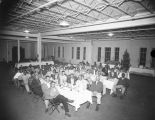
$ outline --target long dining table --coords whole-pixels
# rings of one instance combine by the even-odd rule
[[[41,63],[37,62],[27,62],[17,63],[16,62],[15,67],[17,67],[17,68],[31,65],[34,66],[41,65],[52,64],[53,66],[54,62],[55,61],[42,61]]]
[[[60,94],[69,99],[75,101],[72,103],[68,103],[71,105],[75,107],[75,111],[77,111],[80,107],[80,106],[88,101],[91,103],[92,103],[92,92],[88,90],[78,91],[74,89],[72,89],[68,87],[63,87],[57,86],[57,88]]]

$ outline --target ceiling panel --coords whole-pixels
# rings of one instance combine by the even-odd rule
[[[7,10],[7,14],[3,14],[2,13],[1,20],[3,21],[2,24],[4,23],[4,28],[10,30],[14,29],[11,27],[15,25],[18,30],[19,31],[23,31],[23,29],[28,29],[33,33],[45,32],[47,31],[59,29],[66,27],[59,24],[62,21],[66,21],[70,24],[65,28],[67,29],[67,27],[72,27],[80,25],[86,25],[90,23],[95,23],[99,21],[104,22],[108,22],[110,18],[111,19],[117,20],[123,18],[121,17],[127,16],[131,18],[138,14],[142,13],[146,13],[151,15],[154,14],[155,8],[153,4],[153,0],[15,0],[16,2],[17,3],[10,2],[10,4],[2,0],[0,4],[1,10],[5,13],[4,10]],[[10,9],[7,9],[8,5],[11,6]],[[36,23],[33,25],[31,24]]]

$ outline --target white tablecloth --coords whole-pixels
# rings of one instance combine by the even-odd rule
[[[112,92],[113,87],[115,84],[115,82],[110,80],[104,80],[103,85],[107,88],[111,90],[110,93],[111,95],[113,91]]]
[[[112,64],[109,64],[110,69],[111,68],[114,68],[116,66]],[[102,66],[105,66],[107,64],[103,63],[102,62]]]
[[[83,91],[79,92],[75,91],[76,90],[71,90],[68,88],[61,88],[57,86],[57,88],[60,94],[67,98],[71,100],[75,100],[74,101],[73,103],[68,103],[71,105],[75,107],[75,111],[79,110],[77,109],[80,108],[80,105],[88,101],[91,103],[92,103],[92,92],[88,90]]]
[[[155,71],[152,69],[138,68],[136,68],[130,67],[129,72],[131,73],[135,73],[143,75],[150,75],[155,76]]]
[[[106,92],[106,88],[110,89],[111,90],[110,93],[111,95],[113,91],[112,92],[113,86],[119,81],[117,80],[107,80],[107,77],[102,77],[101,82],[102,82],[104,86],[103,87],[103,94],[107,93]]]
[[[39,65],[39,63],[40,62],[26,62],[22,63],[16,63],[15,67],[20,68],[18,67],[25,66],[29,66],[31,64],[33,66]],[[42,61],[40,64],[41,65],[46,65],[46,63],[54,65],[53,64],[55,63],[52,61]]]

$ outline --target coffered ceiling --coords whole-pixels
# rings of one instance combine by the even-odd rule
[[[7,15],[4,24],[4,29],[14,31],[19,31],[21,32],[27,29],[28,30],[32,33],[45,33],[45,32],[57,30],[62,29],[72,28],[82,26],[86,26],[89,24],[94,24],[98,22],[103,23],[101,22],[107,23],[111,20],[116,21],[116,22],[126,16],[129,20],[130,19],[134,18],[137,14],[141,14],[144,13],[147,15],[154,15],[154,13],[155,9],[153,4],[153,0],[14,0],[16,1],[13,5],[11,1],[10,6],[9,6],[8,2],[5,2],[5,0],[2,0],[1,5],[2,11],[6,10],[6,7],[12,7],[7,9]],[[63,21],[68,22],[68,26],[62,26],[60,23]]]

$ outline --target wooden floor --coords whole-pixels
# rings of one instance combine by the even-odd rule
[[[15,87],[10,85],[5,82],[1,84],[1,97],[0,95],[1,110],[0,117],[3,117],[3,119],[14,120],[68,120],[153,120],[153,118],[155,114],[155,79],[151,77],[146,77],[132,74],[131,76],[130,87],[128,91],[128,94],[125,99],[121,100],[118,98],[114,98],[108,94],[103,97],[101,107],[100,105],[100,109],[97,113],[95,110],[95,103],[92,105],[90,109],[86,109],[86,104],[83,104],[81,108],[76,112],[75,112],[73,107],[69,106],[70,111],[72,116],[69,118],[64,116],[64,111],[59,108],[60,112],[59,114],[56,110],[52,115],[46,114],[44,113],[45,107],[44,109],[44,104],[41,100],[37,101],[36,100],[32,95],[29,95],[25,92],[16,88]],[[3,81],[8,81],[9,77],[8,76],[4,77],[4,74],[1,78],[5,80]]]

